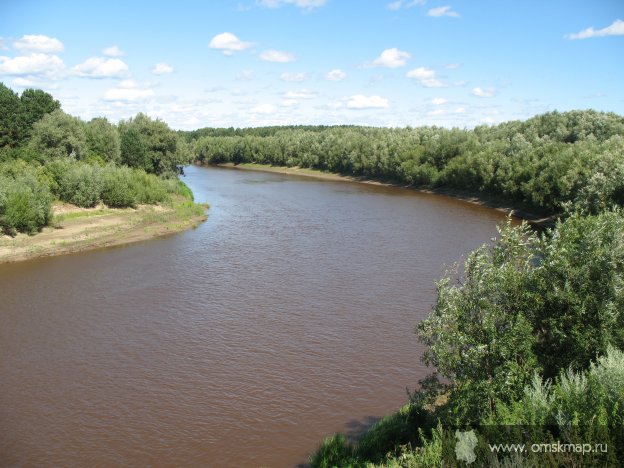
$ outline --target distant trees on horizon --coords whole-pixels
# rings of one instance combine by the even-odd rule
[[[624,117],[615,114],[586,110],[565,112],[551,112],[523,121],[513,121],[494,126],[481,126],[468,130],[433,127],[382,128],[353,126],[297,126],[238,129],[218,129],[206,128],[183,133],[194,145],[194,157],[199,163],[208,164],[253,162],[282,166],[299,166],[360,177],[391,181],[419,187],[446,187],[499,196],[516,205],[547,213],[561,212],[565,204],[584,196],[588,205],[624,204],[624,179],[617,174],[624,174]]]

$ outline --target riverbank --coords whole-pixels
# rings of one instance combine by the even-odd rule
[[[359,177],[349,176],[307,168],[279,166],[274,166],[266,164],[250,163],[241,163],[236,165],[232,163],[223,163],[216,166],[244,170],[267,172],[317,178],[317,179],[352,182],[406,188],[420,192],[445,196],[457,199],[473,204],[488,207],[511,215],[541,228],[553,226],[556,220],[556,216],[544,216],[511,206],[507,203],[502,202],[499,198],[482,194],[476,195],[470,192],[449,188],[421,188],[389,182],[385,182]]]
[[[0,235],[0,263],[20,261],[39,257],[52,256],[126,244],[177,233],[195,227],[207,218],[206,211],[208,205],[195,203],[180,195],[173,195],[170,202],[156,205],[140,205],[136,208],[115,209],[100,205],[94,208],[82,208],[59,202],[53,205],[53,222],[36,235],[19,234],[14,237]]]

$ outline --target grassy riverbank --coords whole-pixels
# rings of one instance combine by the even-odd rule
[[[195,203],[182,195],[173,195],[169,201],[155,205],[139,205],[135,208],[109,208],[101,204],[93,208],[83,208],[57,201],[52,208],[53,216],[51,224],[35,235],[19,234],[14,237],[0,236],[0,263],[18,261],[47,256],[51,256],[131,243],[172,234],[193,228],[206,219],[207,205]]]
[[[221,163],[218,167],[226,167],[244,170],[275,173],[315,178],[323,180],[352,182],[386,186],[393,186],[407,188],[423,193],[430,193],[455,198],[473,204],[492,208],[539,226],[549,226],[553,225],[555,217],[536,214],[514,206],[504,201],[499,197],[490,196],[483,193],[476,194],[470,191],[455,189],[447,187],[429,188],[421,188],[399,183],[385,182],[363,177],[350,176],[308,168],[280,166],[273,166],[269,164],[251,163],[242,163],[238,164],[228,163]]]

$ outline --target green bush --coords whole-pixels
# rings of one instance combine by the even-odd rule
[[[103,185],[101,194],[102,200],[107,206],[116,208],[133,207],[137,204],[137,186],[135,176],[135,172],[126,167],[117,167],[110,165],[103,169]]]
[[[310,458],[310,465],[314,468],[324,468],[357,466],[357,460],[353,452],[353,447],[342,434],[337,434],[325,439],[317,450]]]
[[[136,193],[137,203],[146,204],[156,204],[166,201],[169,197],[169,188],[166,181],[152,174],[148,174],[144,171],[139,169],[133,172],[133,186]]]
[[[69,163],[62,167],[64,170],[59,174],[58,183],[58,195],[61,200],[78,206],[87,208],[95,206],[100,199],[102,188],[102,170],[97,166],[79,163]]]
[[[180,195],[189,200],[192,201],[194,200],[193,192],[184,182],[176,178],[177,179],[167,179],[164,181],[166,185],[168,192],[175,194]]]
[[[15,178],[0,174],[0,230],[9,235],[15,235],[18,231],[32,234],[38,231],[51,220],[51,211],[52,197],[48,187],[37,179],[34,171],[28,171]]]

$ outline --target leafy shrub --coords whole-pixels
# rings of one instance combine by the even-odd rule
[[[73,164],[69,163],[63,167],[64,171],[59,174],[58,183],[58,194],[60,199],[64,201],[78,206],[87,208],[95,206],[100,199],[102,188],[102,170],[97,166],[78,163]]]
[[[177,179],[168,179],[164,181],[166,187],[168,192],[174,194],[180,195],[189,200],[192,201],[194,200],[193,192],[184,182],[176,178]]]
[[[152,174],[148,174],[141,170],[135,170],[133,173],[133,185],[136,195],[137,203],[146,204],[154,204],[162,202],[168,199],[169,195],[169,186],[166,181]]]
[[[34,171],[28,171],[15,178],[0,174],[0,230],[10,235],[14,235],[18,232],[23,232],[31,234],[35,233],[48,223],[51,218],[51,210],[52,198],[48,186],[38,180]]]
[[[45,160],[50,160],[69,156],[79,160],[86,155],[87,148],[83,122],[79,119],[64,113],[59,109],[45,115],[33,125],[32,136],[29,144],[35,151],[43,156]]]
[[[325,439],[315,453],[310,457],[310,465],[314,468],[328,468],[340,466],[351,466],[358,462],[353,453],[353,447],[342,434],[337,434]]]
[[[103,175],[102,179],[103,183],[101,195],[103,201],[107,206],[119,208],[128,207],[134,207],[137,202],[137,196],[135,174],[132,170],[126,167],[117,167],[110,165],[103,170]]]

